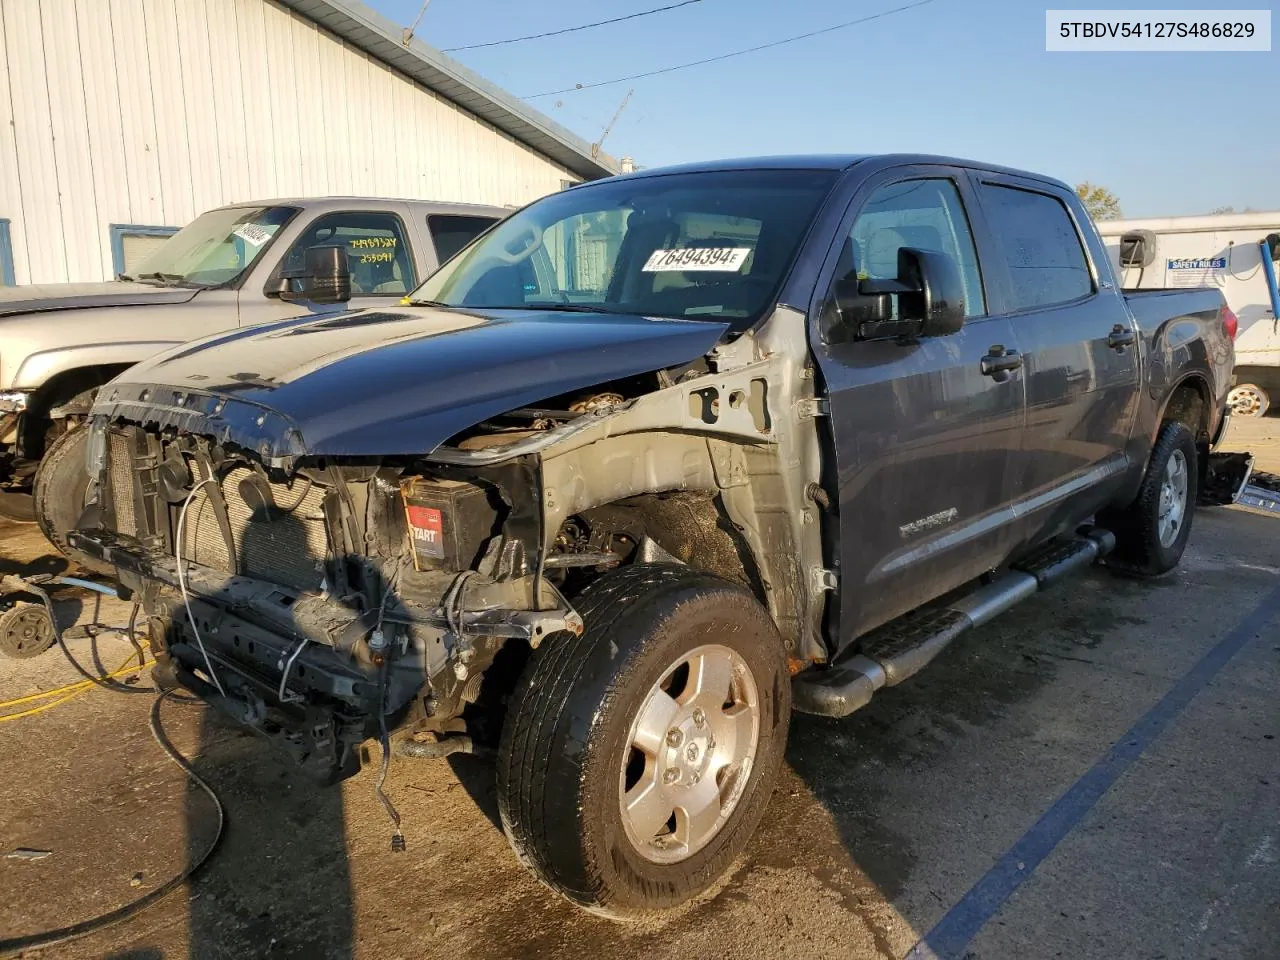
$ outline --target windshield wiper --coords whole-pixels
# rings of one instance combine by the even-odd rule
[[[188,283],[187,279],[184,275],[178,274],[158,272],[151,272],[149,273],[139,274],[136,279],[142,281],[156,281],[165,286],[182,286]]]
[[[485,309],[502,309],[564,312],[632,315],[630,311],[618,310],[603,306],[595,306],[583,304],[563,303],[534,303],[516,306],[500,307],[490,307]]]

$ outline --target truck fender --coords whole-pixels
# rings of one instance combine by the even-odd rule
[[[72,347],[65,347],[31,354],[24,360],[15,377],[13,388],[17,390],[38,390],[56,376],[76,369],[131,366],[165,349],[178,345],[181,341],[158,340],[153,341],[84,344]]]

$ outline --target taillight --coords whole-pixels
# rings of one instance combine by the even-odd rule
[[[1230,307],[1224,304],[1221,309],[1221,316],[1223,328],[1228,338],[1234,341],[1238,332],[1238,319]]]

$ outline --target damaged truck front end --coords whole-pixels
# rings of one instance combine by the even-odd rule
[[[818,510],[783,458],[819,473],[816,429],[803,404],[778,401],[812,388],[800,358],[770,340],[770,331],[801,323],[799,315],[783,307],[769,324],[677,367],[622,378],[491,416],[455,434],[426,456],[321,455],[308,450],[297,422],[279,410],[222,392],[118,381],[102,393],[88,429],[89,505],[69,540],[77,550],[116,569],[120,582],[142,606],[161,684],[184,686],[276,742],[320,782],[334,782],[359,770],[362,742],[393,736],[420,757],[473,750],[477,738],[494,742],[502,708],[489,697],[545,638],[584,629],[569,597],[600,573],[629,563],[689,562],[749,587],[771,609],[796,659],[821,659],[821,610],[808,606],[807,568],[821,568]]]
[[[554,632],[581,632],[581,621],[542,570],[538,470],[535,458],[521,457],[490,467],[330,461],[252,453],[211,426],[200,429],[195,408],[226,406],[229,400],[147,387],[150,414],[133,421],[96,417],[89,444],[93,500],[71,542],[76,548],[115,567],[122,584],[142,604],[161,682],[185,686],[282,745],[317,778],[329,782],[357,771],[360,743],[384,736],[383,721],[443,743],[464,737],[463,709],[479,698],[481,679],[506,640],[520,639],[532,647]],[[171,405],[184,410],[185,431],[157,429],[158,414]]]

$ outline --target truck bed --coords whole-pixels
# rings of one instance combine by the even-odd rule
[[[1191,319],[1208,323],[1215,322],[1225,302],[1220,290],[1215,287],[1185,287],[1187,288],[1123,289],[1125,301],[1135,317],[1141,330],[1148,337],[1163,326],[1181,319]]]

